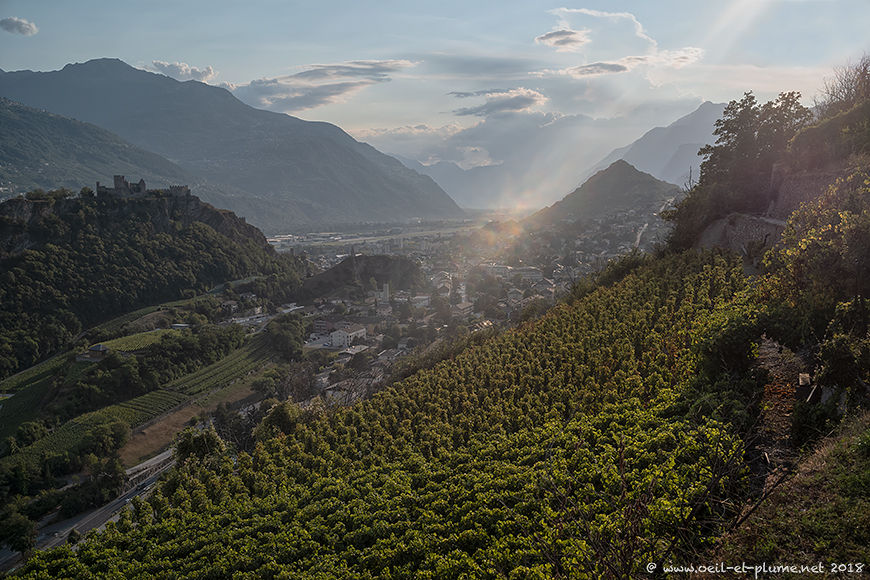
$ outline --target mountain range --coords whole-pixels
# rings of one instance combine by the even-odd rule
[[[607,125],[591,120],[569,127],[573,141],[567,140],[566,132],[551,128],[547,135],[554,140],[546,144],[539,141],[516,145],[520,152],[501,164],[480,166],[464,169],[454,162],[442,161],[427,165],[406,157],[395,156],[411,169],[430,176],[463,207],[474,208],[512,207],[525,201],[523,196],[534,190],[534,200],[545,203],[551,191],[564,191],[577,183],[582,183],[596,172],[606,168],[619,159],[623,159],[641,171],[649,173],[658,179],[682,186],[688,182],[690,174],[696,178],[701,160],[697,153],[703,145],[714,142],[713,130],[715,121],[720,118],[725,105],[707,102],[701,104],[696,110],[666,126],[656,127],[628,145],[616,149],[598,162],[594,162],[594,149],[587,146],[592,142],[605,146],[614,140]],[[554,143],[561,143],[556,164],[541,153]],[[555,166],[560,174],[554,173]]]
[[[235,211],[267,231],[274,232],[328,224],[395,221],[413,218],[445,218],[462,216],[461,208],[428,176],[422,176],[329,123],[306,121],[283,114],[255,109],[241,102],[225,89],[193,81],[180,82],[165,76],[137,69],[117,59],[98,59],[48,72],[0,72],[0,95],[21,103],[92,124],[109,131],[140,148],[162,155],[194,178],[213,187],[193,190],[209,202]]]
[[[609,166],[618,159],[623,159],[639,170],[650,174],[658,179],[682,186],[698,176],[701,159],[698,155],[698,150],[705,145],[715,143],[713,132],[716,120],[722,117],[726,104],[705,101],[696,110],[666,126],[653,128],[631,144],[613,151],[588,171],[589,175]]]

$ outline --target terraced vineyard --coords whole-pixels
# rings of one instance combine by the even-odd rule
[[[166,385],[165,389],[192,396],[196,396],[206,391],[221,388],[259,368],[273,353],[263,336],[259,335],[250,340],[248,344],[236,350],[217,362]]]
[[[160,329],[156,330],[143,332],[119,338],[102,343],[103,345],[112,350],[131,352],[141,350],[159,342],[163,336],[177,331],[168,329]]]
[[[0,382],[0,392],[5,393],[14,393],[21,389],[52,375],[62,366],[67,362],[66,354],[61,354],[54,357],[32,367],[16,374]]]
[[[218,361],[156,390],[123,402],[84,414],[65,423],[37,441],[14,454],[0,459],[0,469],[20,469],[26,472],[37,471],[44,462],[111,447],[110,440],[119,438],[128,431],[172,410],[179,405],[196,399],[212,391],[223,388],[263,366],[273,353],[264,336],[256,336]],[[26,412],[28,404],[36,409],[38,401],[32,400],[43,395],[54,375],[66,361],[66,357],[57,357],[25,373],[9,378],[4,384],[13,380],[15,386],[29,385],[21,392],[3,402],[0,419],[7,410],[18,413]],[[169,331],[161,333],[151,332],[118,339],[118,343],[137,350],[133,339],[140,340],[146,335],[159,337]],[[74,381],[88,365],[74,362],[67,370],[66,381]],[[32,392],[34,397],[21,397]]]
[[[116,410],[133,427],[140,425],[160,415],[189,400],[189,397],[181,393],[160,389],[108,408],[107,410]]]
[[[111,336],[116,336],[121,334],[123,326],[158,310],[161,306],[155,305],[142,308],[115,318],[93,328],[93,332],[100,334]]]

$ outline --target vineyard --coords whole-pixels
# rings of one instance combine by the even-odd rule
[[[117,441],[120,434],[158,417],[183,404],[223,388],[263,366],[273,353],[264,337],[256,336],[211,365],[207,365],[160,388],[120,403],[114,404],[69,420],[43,437],[10,456],[0,458],[0,468],[7,472],[19,468],[25,473],[38,472],[46,462],[61,465],[83,450],[109,449],[109,444],[94,440],[114,430],[112,437]],[[73,385],[93,363],[69,363],[65,369],[58,365],[42,368],[39,373],[32,373],[30,380],[39,379],[14,397],[0,402],[0,419],[7,413],[16,420],[8,423],[13,430],[20,422],[38,409],[40,397],[50,388],[54,373],[65,371],[63,382]],[[121,339],[129,349],[143,342],[142,335],[156,335],[157,339],[147,338],[143,340],[156,344],[162,336],[179,334],[173,331],[143,333]]]
[[[170,329],[160,329],[152,331],[143,332],[115,339],[101,343],[111,350],[130,352],[139,351],[159,342],[163,336],[168,334],[178,332]]]
[[[149,306],[128,313],[110,320],[93,328],[91,332],[98,335],[104,335],[112,337],[117,336],[121,334],[125,325],[138,319],[146,315],[157,311],[161,306]]]
[[[190,457],[144,504],[122,517],[116,530],[91,540],[85,549],[36,554],[26,573],[61,576],[84,572],[142,578],[160,575],[168,561],[179,576],[394,577],[594,577],[635,574],[640,564],[704,547],[725,515],[720,500],[741,483],[743,447],[731,423],[731,412],[716,403],[738,395],[700,369],[697,328],[710,324],[723,304],[746,285],[739,263],[713,254],[668,258],[643,267],[610,288],[601,287],[574,304],[557,307],[541,320],[475,347],[399,383],[352,407],[304,413],[290,403],[276,407],[256,431],[261,442],[252,455],[240,454],[235,464],[227,457]],[[752,389],[742,395],[751,407]]]
[[[60,354],[41,363],[7,378],[0,382],[0,392],[5,393],[13,393],[54,374],[64,365],[67,363],[67,354]]]
[[[131,427],[135,427],[165,413],[190,399],[186,396],[180,393],[160,389],[106,409],[110,412],[115,411],[129,423]]]
[[[251,339],[247,345],[234,351],[219,361],[170,383],[165,388],[169,391],[173,391],[190,396],[197,396],[204,392],[223,387],[257,369],[273,354],[264,337],[260,335]]]

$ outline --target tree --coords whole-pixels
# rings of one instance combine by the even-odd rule
[[[833,76],[825,81],[822,91],[822,96],[814,101],[820,119],[832,117],[851,108],[855,105],[870,98],[870,55],[865,53],[856,63],[847,62],[844,66],[835,68]]]
[[[0,528],[0,543],[7,543],[11,549],[20,552],[25,559],[26,559],[30,552],[35,546],[37,533],[36,528],[36,524],[28,518],[15,510],[10,510],[4,514]]]
[[[194,428],[187,428],[177,436],[174,444],[175,448],[175,455],[178,461],[181,462],[190,457],[195,457],[203,459],[212,455],[222,453],[225,449],[225,444],[215,430],[211,428],[203,430],[199,430]]]
[[[273,347],[287,360],[295,360],[301,357],[305,331],[305,324],[298,315],[292,314],[288,314],[276,318],[268,324],[265,331]]]
[[[796,133],[810,122],[813,113],[800,104],[800,92],[781,93],[775,100],[759,105],[751,92],[746,92],[742,99],[731,101],[715,124],[716,144],[703,146],[698,153],[705,158],[701,165],[699,180],[675,209],[662,215],[676,224],[669,237],[670,245],[678,249],[689,248],[709,223],[733,212],[761,212],[770,203],[771,193],[768,186],[774,164],[785,158],[789,142]]]

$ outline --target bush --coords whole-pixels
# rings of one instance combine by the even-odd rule
[[[840,418],[837,408],[836,397],[833,397],[824,404],[820,404],[801,402],[796,403],[793,414],[792,430],[791,437],[794,447],[801,447],[814,442],[826,435],[839,423]]]

